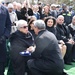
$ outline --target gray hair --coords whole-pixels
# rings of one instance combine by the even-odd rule
[[[38,20],[34,21],[34,26],[41,30],[42,29],[46,29],[46,26],[43,20]]]
[[[19,20],[17,23],[17,27],[18,31],[21,27],[25,26],[28,26],[27,22],[24,20]]]

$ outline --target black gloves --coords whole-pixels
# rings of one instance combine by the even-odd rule
[[[0,39],[0,43],[2,43],[6,41],[6,37],[5,36],[1,36]]]

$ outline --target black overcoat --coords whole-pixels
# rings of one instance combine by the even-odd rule
[[[4,6],[0,5],[0,40],[1,40],[3,36],[5,38],[3,42],[1,43],[0,44],[0,62],[5,62],[6,60],[6,53],[7,55],[6,50],[6,38],[8,38],[10,34],[11,28],[11,23],[8,11]]]

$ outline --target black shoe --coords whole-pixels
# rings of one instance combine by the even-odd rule
[[[73,65],[72,64],[71,62],[65,62],[65,64],[69,65]]]

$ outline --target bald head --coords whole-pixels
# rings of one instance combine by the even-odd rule
[[[64,22],[64,16],[60,15],[59,15],[57,19],[57,23],[62,25]]]

